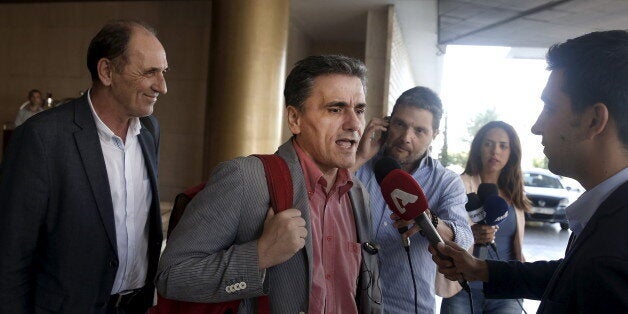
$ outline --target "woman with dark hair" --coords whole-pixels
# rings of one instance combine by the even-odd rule
[[[524,194],[523,181],[521,167],[521,145],[517,133],[511,125],[501,121],[491,121],[482,127],[475,136],[472,142],[465,170],[461,177],[467,193],[478,193],[478,186],[482,183],[491,183],[497,185],[499,196],[508,202],[508,216],[497,226],[489,226],[470,222],[474,238],[474,255],[480,255],[484,259],[515,260],[524,261],[522,246],[525,220],[524,214],[530,207],[530,202]],[[485,299],[482,288],[482,282],[470,282],[474,313],[522,313],[522,299]],[[470,313],[469,297],[466,292],[462,291],[453,284],[444,284],[445,281],[437,280],[437,293],[444,297],[441,306],[441,313]]]

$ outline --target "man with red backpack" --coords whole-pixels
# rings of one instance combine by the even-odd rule
[[[256,157],[240,157],[220,164],[213,172],[205,188],[194,197],[170,237],[160,263],[156,282],[159,294],[170,299],[193,302],[212,303],[241,299],[239,313],[250,313],[258,310],[258,297],[268,295],[271,313],[381,313],[381,293],[378,282],[377,250],[370,241],[371,218],[368,197],[363,187],[347,169],[354,167],[357,147],[365,125],[365,65],[360,61],[342,56],[312,56],[298,62],[287,78],[284,91],[287,119],[293,137],[281,146],[276,153],[286,161],[292,179],[293,207],[277,213],[269,205],[269,194],[262,162]]]

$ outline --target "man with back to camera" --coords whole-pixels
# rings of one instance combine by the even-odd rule
[[[628,313],[628,232],[625,225],[628,220],[628,101],[628,32],[621,30],[589,33],[551,47],[547,53],[548,68],[552,71],[541,97],[545,104],[531,132],[541,136],[545,154],[549,160],[548,167],[552,172],[576,179],[588,190],[565,210],[572,233],[563,259],[530,263],[493,261],[484,261],[475,258],[451,242],[436,247],[440,253],[453,259],[453,263],[449,260],[432,255],[440,271],[450,280],[468,279],[484,281],[484,291],[487,297],[500,298],[520,297],[541,300],[537,313]]]
[[[469,247],[473,242],[471,231],[466,218],[465,204],[467,200],[463,183],[457,174],[445,168],[436,160],[429,156],[430,146],[437,135],[442,112],[442,104],[438,96],[428,88],[419,86],[406,91],[396,100],[389,123],[386,119],[373,118],[366,128],[358,150],[358,166],[364,163],[355,174],[369,191],[371,198],[373,220],[372,231],[375,241],[380,247],[378,253],[384,302],[384,311],[388,313],[415,313],[414,287],[409,264],[397,229],[401,222],[396,222],[384,200],[374,172],[374,165],[384,156],[391,157],[418,182],[427,197],[429,208],[426,212],[432,216],[432,221],[437,231],[443,239],[454,240],[464,247]],[[436,269],[430,259],[427,239],[419,235],[413,235],[419,226],[411,228],[403,237],[411,237],[410,253],[416,282],[418,313],[434,312],[435,304],[435,279]],[[374,136],[377,131],[387,132],[387,137],[378,139]]]
[[[239,313],[256,313],[258,296],[268,295],[271,313],[379,313],[381,300],[376,257],[365,252],[360,244],[369,241],[371,218],[368,197],[361,184],[348,171],[355,163],[356,151],[364,126],[366,68],[361,61],[342,56],[312,56],[298,62],[287,77],[284,92],[288,124],[293,136],[277,150],[277,154],[287,162],[293,182],[293,207],[276,214],[269,206],[269,195],[264,169],[259,159],[253,156],[241,157],[222,163],[214,170],[205,188],[190,201],[184,214],[169,238],[159,266],[157,281],[158,292],[166,298],[186,301],[210,303],[241,299]]]
[[[167,92],[164,74],[168,66],[164,49],[151,28],[137,22],[118,20],[106,24],[91,41],[87,55],[87,63],[92,79],[92,88],[80,98],[32,117],[15,130],[4,165],[4,174],[0,187],[0,269],[0,313],[86,313],[129,314],[144,313],[153,304],[155,274],[162,240],[157,180],[157,163],[159,131],[156,119],[151,115],[158,96]]]
[[[22,104],[16,116],[15,121],[15,127],[17,127],[24,123],[27,119],[40,112],[43,111],[43,100],[41,92],[36,89],[34,89],[28,92],[28,101]]]

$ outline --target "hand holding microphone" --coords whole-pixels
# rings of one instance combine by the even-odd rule
[[[391,210],[401,219],[408,221],[414,221],[421,229],[431,245],[435,246],[439,242],[443,242],[440,236],[432,224],[425,212],[428,207],[427,199],[421,188],[414,178],[404,171],[399,168],[397,163],[392,158],[384,157],[376,163],[375,168],[376,178],[381,176],[380,185],[383,197]]]
[[[474,246],[474,256],[484,258],[488,258],[488,251],[486,246],[490,244],[497,253],[497,249],[494,243],[495,233],[499,227],[498,224],[505,220],[508,215],[508,205],[504,199],[499,197],[497,185],[488,183],[481,183],[478,188],[478,193],[471,193],[467,195],[468,201],[465,207],[471,219],[475,224],[471,226],[473,233],[475,245]]]
[[[394,214],[404,220],[409,221],[414,221],[421,229],[432,247],[436,248],[439,243],[444,243],[431,221],[427,216],[425,212],[428,208],[428,204],[427,199],[423,191],[415,179],[406,172],[400,169],[397,164],[392,158],[384,157],[377,162],[375,166],[375,173],[381,175],[379,180],[382,194],[387,204]],[[458,281],[465,291],[470,291],[468,283],[462,278]],[[448,259],[443,256],[442,259]]]
[[[393,159],[388,157],[384,157],[377,162],[374,167],[374,172],[376,180],[381,187],[383,181],[386,176],[390,174],[393,170],[400,169],[400,165]],[[409,235],[404,234],[408,231],[408,226],[406,225],[401,226],[397,225],[398,231],[402,236],[402,244],[407,251],[410,245]],[[394,223],[397,224],[397,222]]]

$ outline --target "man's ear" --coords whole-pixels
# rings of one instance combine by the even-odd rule
[[[586,110],[584,115],[585,121],[587,125],[587,138],[591,139],[605,131],[609,126],[609,114],[608,109],[606,105],[602,103],[596,103],[591,107]]]
[[[97,69],[99,78],[101,82],[104,86],[110,86],[112,82],[112,75],[114,71],[115,71],[113,62],[110,60],[105,58],[101,58],[98,62],[97,65]]]
[[[293,106],[287,106],[286,108],[288,125],[290,130],[292,134],[296,135],[301,133],[300,125],[302,112],[300,110]]]

